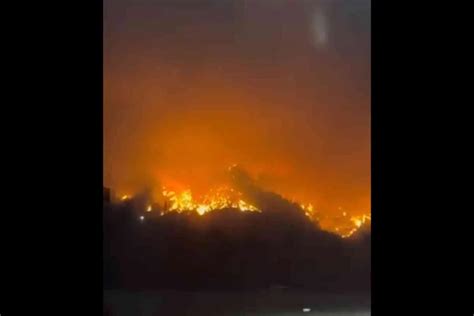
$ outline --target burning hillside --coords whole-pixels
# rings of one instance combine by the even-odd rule
[[[219,188],[210,190],[210,193],[204,196],[198,201],[194,201],[190,189],[179,193],[172,191],[163,190],[163,196],[169,201],[169,206],[166,211],[174,211],[178,212],[189,211],[196,211],[199,215],[203,215],[208,212],[221,209],[229,208],[233,208],[244,211],[262,212],[254,206],[242,200],[242,193],[234,190],[234,189],[226,187],[219,187]]]
[[[370,254],[370,233],[365,235],[365,228],[370,228],[370,215],[358,217],[341,214],[340,218],[330,218],[312,205],[293,202],[276,193],[262,189],[241,168],[231,168],[231,183],[210,190],[202,195],[194,194],[189,188],[181,191],[161,188],[159,196],[153,199],[151,190],[125,196],[112,203],[104,203],[104,243],[107,286],[140,289],[174,288],[178,289],[267,288],[277,284],[294,287],[306,287],[325,291],[329,288],[336,290],[348,290],[365,289],[369,288]],[[331,223],[338,226],[322,226],[321,223]]]
[[[200,195],[193,195],[191,189],[178,190],[167,187],[162,187],[157,197],[147,193],[141,199],[143,203],[136,205],[138,213],[157,213],[161,216],[172,213],[196,213],[202,216],[214,211],[229,209],[233,209],[243,212],[254,212],[258,213],[282,210],[295,214],[305,215],[306,219],[321,229],[334,233],[344,238],[350,237],[365,224],[370,227],[371,213],[357,216],[349,216],[345,210],[336,215],[332,212],[328,213],[315,208],[312,203],[304,203],[290,200],[278,194],[261,189],[245,171],[234,164],[229,170],[231,180],[228,184],[212,188],[207,193]],[[126,194],[119,198],[123,203],[138,198],[134,195]],[[140,215],[143,220],[148,214]]]
[[[106,0],[104,4],[103,185],[114,190],[103,202],[105,286],[126,289],[202,289],[269,288],[277,285],[321,290],[366,290],[370,288],[371,138],[370,1],[276,1],[256,0],[156,1]]]

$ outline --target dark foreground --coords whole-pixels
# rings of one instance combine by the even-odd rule
[[[357,294],[353,295],[322,295],[309,292],[285,290],[273,291],[220,292],[196,292],[168,291],[132,292],[113,290],[104,291],[104,304],[109,315],[118,316],[154,316],[158,315],[175,316],[195,316],[256,315],[279,315],[283,316],[298,315],[343,316],[370,315],[370,295]]]

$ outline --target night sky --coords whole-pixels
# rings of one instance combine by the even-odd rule
[[[341,207],[351,214],[370,213],[370,0],[304,1],[250,0],[181,0],[104,0],[104,184],[120,193],[132,193],[150,185],[156,188],[163,185],[179,188],[189,188],[198,193],[225,181],[227,167],[235,163],[246,169],[264,187],[301,202],[312,203],[319,210],[331,213]]]

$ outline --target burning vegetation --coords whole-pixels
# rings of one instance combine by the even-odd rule
[[[164,189],[163,192],[163,196],[168,200],[166,205],[170,205],[164,212],[175,211],[179,213],[187,211],[196,211],[200,216],[211,211],[228,208],[233,208],[241,211],[262,212],[258,208],[246,202],[242,198],[242,193],[234,190],[234,189],[225,186],[215,189],[211,189],[209,193],[197,201],[194,201],[191,190],[186,190],[182,192],[178,193]]]
[[[195,196],[190,189],[174,190],[162,186],[157,202],[150,196],[145,197],[146,201],[137,207],[139,212],[158,213],[160,217],[170,213],[197,214],[202,217],[210,212],[227,209],[233,209],[242,212],[253,212],[260,213],[271,208],[279,208],[281,204],[285,204],[293,210],[305,215],[306,219],[322,229],[338,235],[343,238],[350,237],[363,227],[370,227],[371,217],[370,213],[352,216],[340,207],[338,215],[330,215],[315,208],[312,203],[302,203],[290,200],[271,192],[260,191],[251,178],[234,164],[229,170],[233,180],[232,185],[225,185],[210,189],[206,194]],[[136,197],[130,194],[121,195],[120,202],[125,203]],[[247,194],[235,188],[240,186]],[[265,202],[276,198],[276,200],[269,204]],[[140,215],[142,221],[145,215]],[[262,194],[267,196],[262,198]]]
[[[155,197],[149,190],[116,198],[107,193],[108,200],[104,200],[104,269],[107,273],[104,280],[107,288],[162,289],[258,289],[271,287],[277,284],[298,288],[305,288],[323,291],[334,290],[367,290],[370,286],[370,215],[350,216],[342,209],[339,217],[331,217],[312,205],[293,201],[273,192],[264,190],[240,168],[232,168],[231,184],[214,188],[203,194],[194,194],[190,189],[176,190],[160,187]]]

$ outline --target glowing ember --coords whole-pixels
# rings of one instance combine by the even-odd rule
[[[199,215],[204,215],[205,213],[210,211],[210,210],[209,206],[205,205],[199,205],[196,210]]]
[[[310,203],[308,204],[302,204],[300,205],[303,210],[305,211],[305,215],[311,219],[313,220],[314,216],[314,209],[312,204]]]

